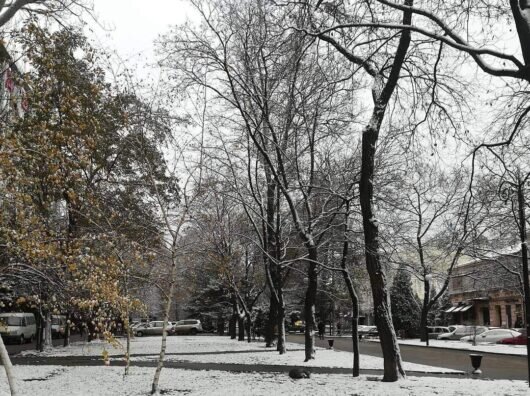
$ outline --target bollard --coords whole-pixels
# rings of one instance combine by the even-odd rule
[[[474,369],[473,373],[471,374],[478,375],[482,374],[482,372],[480,369],[481,362],[483,355],[477,354],[470,354],[471,362]]]
[[[333,349],[334,341],[334,339],[328,339],[329,349]]]

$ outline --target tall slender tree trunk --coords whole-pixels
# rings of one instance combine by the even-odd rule
[[[272,347],[274,343],[275,337],[275,329],[278,319],[278,314],[277,316],[278,308],[278,304],[275,297],[271,294],[269,312],[266,329],[265,337],[266,347]]]
[[[374,202],[375,155],[380,130],[387,106],[397,85],[400,73],[410,42],[410,31],[404,30],[401,35],[390,73],[385,84],[380,88],[383,77],[380,73],[374,76],[373,92],[374,102],[374,107],[370,121],[363,131],[362,136],[362,150],[360,187],[360,201],[364,232],[366,265],[370,280],[374,305],[375,322],[378,330],[384,361],[384,370],[383,381],[390,382],[405,376],[402,364],[399,347],[393,326],[386,277],[382,267],[379,249],[379,230],[377,221],[374,211]],[[411,25],[412,15],[410,11],[403,11],[403,25]],[[413,6],[413,0],[404,0],[407,6]]]
[[[4,367],[8,381],[9,386],[11,394],[11,396],[15,396],[18,394],[17,391],[16,378],[14,374],[13,367],[6,348],[4,343],[2,337],[0,337],[0,356],[2,364]]]
[[[237,316],[234,312],[230,317],[229,322],[229,334],[231,339],[236,339],[236,328]]]
[[[163,330],[161,343],[161,347],[156,369],[152,384],[151,393],[153,395],[159,395],[159,381],[161,372],[163,367],[166,349],[167,335],[167,326],[169,322],[169,317],[172,303],[174,298],[176,286],[176,281],[177,263],[174,250],[171,258],[172,259],[170,275],[170,286],[165,308],[164,315]],[[175,249],[175,246],[172,247]]]
[[[428,282],[424,282],[424,297],[421,311],[420,320],[420,341],[424,342],[427,341],[428,335],[427,331],[428,321],[428,317],[430,301],[430,293],[429,286]]]
[[[370,59],[362,59],[352,54],[331,37],[324,34],[318,35],[321,39],[331,44],[351,62],[364,68],[373,79],[372,94],[374,105],[371,117],[362,134],[361,178],[359,183],[361,212],[364,232],[366,265],[369,276],[373,296],[375,320],[379,333],[384,360],[384,381],[396,381],[400,376],[404,376],[398,344],[392,322],[386,278],[381,263],[379,248],[379,231],[374,211],[374,202],[375,155],[380,130],[387,106],[397,85],[410,43],[411,32],[405,29],[400,34],[399,42],[391,65],[378,66],[372,63]],[[404,9],[402,25],[411,25],[412,19],[412,12],[408,9]],[[404,6],[413,7],[413,0],[404,0]]]
[[[308,263],[308,283],[306,291],[304,306],[305,326],[305,362],[315,358],[315,344],[314,340],[315,330],[315,307],[317,291],[317,268],[318,252],[316,246],[308,246],[308,256],[310,261]]]
[[[343,278],[347,287],[352,306],[352,317],[351,321],[352,327],[352,339],[353,361],[353,371],[352,373],[353,377],[358,377],[360,373],[360,363],[359,340],[358,328],[359,306],[358,296],[349,273],[346,266],[346,261],[348,256],[349,244],[346,233],[347,233],[348,223],[347,217],[346,216],[345,226],[345,238],[341,263],[342,272]],[[349,212],[349,204],[347,207],[347,212]]]
[[[350,210],[350,201],[345,201],[345,214],[343,230],[344,241],[343,244],[343,249],[341,263],[342,275],[348,290],[352,306],[352,316],[351,320],[352,330],[353,369],[352,373],[353,377],[358,377],[360,372],[359,336],[358,331],[359,305],[358,296],[354,286],[349,272],[347,268],[347,262],[349,254],[349,245],[348,234]]]
[[[281,355],[286,353],[286,343],[285,320],[285,303],[283,298],[283,294],[282,285],[276,289],[279,300],[277,316],[278,338],[277,346],[277,350],[279,353]]]
[[[373,183],[375,159],[375,152],[380,122],[379,125],[369,125],[363,133],[362,144],[362,159],[360,189],[360,195],[365,241],[365,253],[367,270],[370,278],[374,304],[375,322],[378,330],[384,361],[384,372],[383,381],[396,381],[400,376],[404,376],[399,349],[392,321],[389,296],[385,274],[381,264],[379,250],[379,231],[373,208]]]
[[[52,337],[52,327],[51,312],[47,312],[45,316],[44,337],[44,349],[48,350],[53,348]]]
[[[70,344],[70,314],[71,313],[67,312],[66,317],[65,330],[64,335],[64,339],[63,346],[66,347]]]
[[[238,321],[237,319],[238,327],[238,341],[244,341],[245,339],[245,318],[240,315],[238,315]]]
[[[124,371],[124,375],[126,376],[128,375],[130,370],[131,342],[131,333],[130,324],[128,316],[128,310],[127,312],[127,317],[125,320],[124,326],[126,333],[126,356],[125,354],[126,363]]]
[[[39,307],[39,311],[37,323],[37,330],[36,339],[37,337],[36,347],[37,351],[41,352],[43,351],[44,343],[44,330],[43,332],[44,326],[44,317],[42,313],[42,311]]]
[[[281,354],[286,354],[285,329],[285,304],[283,298],[282,272],[279,263],[281,255],[280,248],[280,236],[281,222],[278,208],[281,197],[281,192],[277,187],[276,182],[272,176],[269,168],[266,165],[267,192],[265,233],[266,237],[266,247],[268,254],[264,258],[267,274],[267,281],[271,295],[270,304],[270,313],[274,313],[274,315],[269,315],[269,319],[265,338],[267,347],[272,346],[276,327],[277,330],[277,351]]]
[[[252,323],[251,316],[248,314],[246,314],[245,317],[246,328],[247,338],[248,343],[250,343],[252,340]]]

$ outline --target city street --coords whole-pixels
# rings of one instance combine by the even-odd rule
[[[468,372],[472,370],[469,356],[470,351],[407,345],[400,345],[401,352],[403,360],[408,362],[429,365],[438,366]],[[517,356],[486,353],[480,352],[483,356],[481,368],[482,369],[484,378],[497,379],[527,380],[527,363],[526,356]],[[378,342],[368,341],[360,341],[360,353],[372,356],[382,357],[380,345]],[[334,339],[334,348],[338,350],[348,351],[352,352],[352,345],[351,338],[347,337],[330,337]],[[288,334],[287,341],[303,344],[305,339],[302,334]],[[316,345],[320,347],[328,347],[327,337],[325,340],[316,340]]]

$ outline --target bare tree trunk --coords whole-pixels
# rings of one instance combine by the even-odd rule
[[[217,319],[217,334],[221,336],[223,336],[225,331],[225,320],[224,318],[220,313]]]
[[[400,376],[404,376],[399,349],[392,321],[389,296],[386,279],[380,260],[379,249],[379,232],[373,209],[373,183],[375,159],[375,151],[379,127],[370,124],[363,133],[362,144],[362,160],[360,190],[360,194],[365,240],[365,251],[366,263],[371,285],[374,305],[375,321],[378,330],[384,361],[384,372],[383,381],[396,381]],[[373,111],[377,116],[376,109]]]
[[[8,381],[11,394],[11,396],[17,396],[17,391],[16,378],[13,371],[13,367],[7,351],[4,343],[2,337],[0,337],[0,356],[2,364],[4,367]]]
[[[159,395],[159,380],[160,376],[163,366],[165,356],[167,335],[167,326],[169,321],[169,317],[174,296],[175,292],[176,276],[177,263],[176,262],[175,252],[172,252],[172,263],[170,277],[171,280],[169,292],[166,304],[164,315],[163,331],[160,352],[156,370],[155,373],[152,384],[151,395]],[[173,250],[175,247],[173,244]]]
[[[272,347],[275,337],[275,329],[277,322],[277,317],[278,305],[274,296],[271,294],[269,312],[265,337],[266,347]]]
[[[345,212],[344,227],[343,231],[344,235],[343,249],[341,263],[342,272],[343,278],[347,287],[352,305],[352,320],[351,318],[352,330],[353,369],[352,373],[353,377],[358,377],[360,373],[360,364],[359,341],[358,328],[359,306],[358,296],[347,268],[347,261],[349,253],[349,246],[348,233],[350,209],[350,201],[345,201]]]
[[[341,264],[343,277],[347,287],[352,305],[352,317],[351,321],[352,325],[352,336],[353,358],[353,376],[358,377],[360,373],[360,364],[359,341],[358,328],[359,306],[358,297],[354,287],[353,283],[349,274],[346,269],[347,246],[348,242],[346,240],[343,255],[343,259]]]
[[[246,314],[245,317],[246,326],[247,338],[248,343],[250,343],[252,340],[252,325],[251,316],[248,314]]]
[[[236,326],[237,316],[234,312],[230,317],[229,322],[229,332],[231,339],[236,339]]]
[[[66,347],[69,345],[70,341],[70,316],[69,312],[67,312],[66,317],[65,329],[63,346]]]
[[[379,133],[386,109],[399,80],[399,76],[410,42],[410,31],[402,31],[390,73],[384,86],[381,90],[378,86],[383,76],[379,74],[374,77],[373,95],[375,99],[373,112],[369,123],[365,128],[362,135],[362,152],[360,188],[360,200],[365,241],[365,253],[367,270],[369,274],[373,297],[375,318],[375,322],[378,330],[384,361],[384,372],[383,381],[391,382],[405,376],[403,368],[398,344],[392,321],[389,296],[386,279],[381,263],[379,249],[379,229],[375,215],[373,202],[374,196],[375,156]],[[405,11],[403,17],[403,25],[410,25],[412,17],[411,11]],[[404,0],[407,6],[413,6],[413,0]]]
[[[428,282],[424,282],[424,297],[421,311],[420,322],[420,341],[424,342],[427,341],[428,335],[427,331],[429,307],[430,303],[429,298],[430,300],[430,292]]]
[[[279,300],[280,300],[278,305],[277,316],[278,338],[277,346],[277,350],[279,353],[281,355],[286,353],[286,345],[285,322],[285,304],[283,298],[283,291],[281,286],[276,289]]]
[[[371,117],[362,134],[362,149],[360,189],[360,201],[364,233],[366,266],[369,274],[374,304],[375,322],[379,332],[384,361],[384,372],[383,381],[396,381],[400,376],[404,376],[399,348],[392,322],[386,279],[380,260],[379,245],[379,231],[374,211],[374,197],[375,157],[380,128],[385,115],[386,109],[396,87],[410,43],[410,30],[402,30],[399,41],[387,78],[383,72],[388,70],[388,65],[379,70],[369,59],[363,59],[353,55],[330,36],[320,33],[319,38],[331,44],[351,62],[360,66],[373,78],[372,91],[374,106]],[[403,25],[411,25],[412,15],[410,9],[404,9],[403,14]],[[405,0],[405,6],[413,7],[413,0]]]
[[[245,339],[245,323],[244,316],[243,318],[240,314],[238,317],[237,324],[238,322],[238,341],[244,341]]]
[[[280,270],[276,264],[271,261],[267,270],[267,281],[271,294],[271,307],[274,302],[275,304],[276,314],[274,319],[276,320],[275,324],[270,323],[272,330],[275,325],[278,330],[278,334],[277,351],[281,354],[286,354],[285,327],[285,304],[283,296],[283,288]]]
[[[360,374],[360,357],[359,344],[358,321],[358,304],[356,304],[357,310],[352,316],[351,323],[352,321],[352,335],[353,357],[353,365],[352,376],[357,378]]]
[[[126,322],[126,327],[125,325],[126,333],[126,357],[125,355],[126,363],[124,372],[124,376],[129,374],[130,362],[130,355],[131,347],[130,349],[131,341],[131,332],[129,320],[127,317]]]
[[[37,340],[36,343],[36,347],[37,351],[41,352],[43,351],[44,337],[44,330],[43,332],[44,326],[44,317],[40,308],[39,311],[37,325],[37,332],[36,336]]]
[[[315,348],[314,344],[315,326],[315,306],[317,290],[317,264],[318,256],[316,247],[310,246],[308,250],[310,260],[308,264],[308,284],[306,292],[304,305],[305,327],[305,362],[315,358]]]
[[[44,349],[48,350],[53,348],[52,337],[52,329],[51,312],[47,312],[45,317],[44,336]]]

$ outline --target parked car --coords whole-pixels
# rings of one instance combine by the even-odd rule
[[[293,331],[303,333],[305,330],[305,321],[299,320],[298,320],[294,322],[294,323],[291,327],[291,331]]]
[[[449,327],[439,326],[429,326],[427,327],[428,331],[428,335],[429,339],[437,339],[438,336],[442,334],[450,333],[451,331]]]
[[[192,319],[186,319],[188,320],[183,320],[176,322],[172,329],[172,334],[189,334],[194,335],[198,333],[203,332],[203,329],[200,320]]]
[[[460,341],[465,342],[488,343],[495,343],[500,340],[505,339],[509,337],[516,337],[522,334],[521,333],[508,329],[492,329],[494,330],[489,330],[477,335],[472,335],[466,336],[461,338]]]
[[[522,329],[519,336],[513,337],[509,337],[500,340],[496,342],[500,344],[519,345],[527,345],[527,334],[526,329]]]
[[[463,325],[448,325],[447,327],[449,328],[450,332],[452,332],[456,330],[458,328],[462,328],[467,326]]]
[[[453,332],[440,334],[437,338],[439,340],[459,340],[463,337],[471,335],[480,334],[490,329],[485,326],[465,326],[456,328]]]
[[[362,339],[364,337],[378,337],[378,331],[376,326],[369,326],[365,325],[363,326],[359,326],[358,332],[359,336],[359,339]]]
[[[163,335],[163,321],[152,321],[148,323],[143,323],[133,329],[133,334],[136,336],[141,337],[145,335]],[[166,326],[166,331],[171,334],[172,327],[170,323]]]
[[[36,334],[36,323],[34,315],[31,313],[0,313],[0,333],[3,338],[10,341],[16,341],[21,344],[25,342],[32,342]]]
[[[67,323],[66,316],[64,315],[52,315],[51,318],[52,322],[51,327],[52,337],[55,338],[64,338],[65,334],[65,330]]]

